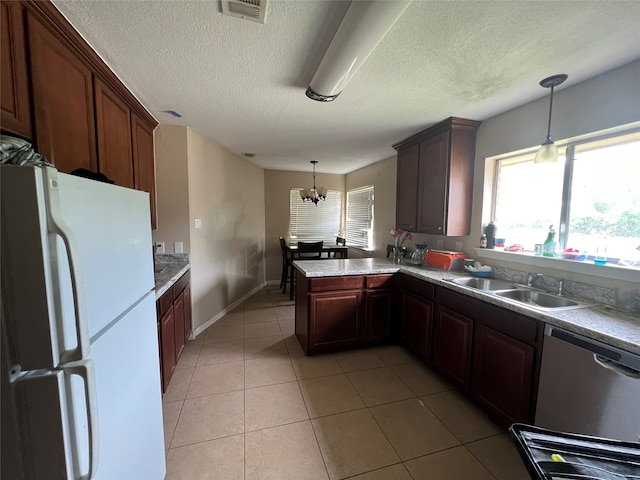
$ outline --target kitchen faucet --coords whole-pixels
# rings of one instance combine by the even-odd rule
[[[535,288],[534,285],[537,280],[542,280],[544,285],[543,276],[544,275],[539,273],[537,274],[527,273],[527,281],[526,285],[529,287]]]

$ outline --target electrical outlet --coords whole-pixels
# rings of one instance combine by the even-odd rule
[[[456,241],[455,245],[455,249],[457,252],[461,252],[463,247],[462,242],[460,241]]]
[[[155,245],[156,249],[156,253],[160,254],[164,254],[165,252],[165,242],[156,242]]]
[[[179,241],[181,242],[174,242],[174,253],[183,253],[183,242]]]
[[[443,240],[441,239],[437,239],[436,246],[437,249],[443,249]]]

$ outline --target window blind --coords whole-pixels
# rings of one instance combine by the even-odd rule
[[[347,204],[346,237],[347,245],[367,249],[373,249],[373,238],[372,238],[374,214],[374,186],[364,186],[347,192]]]
[[[316,206],[311,202],[303,202],[300,196],[300,188],[290,189],[290,222],[289,226],[290,236],[291,240],[308,241],[318,241],[322,240],[327,244],[335,244],[336,237],[339,235],[342,203],[342,191],[328,190],[325,201],[320,200]]]

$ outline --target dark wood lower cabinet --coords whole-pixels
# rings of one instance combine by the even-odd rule
[[[185,330],[184,290],[177,295],[173,307],[175,319],[175,327],[174,329],[175,333],[174,337],[175,349],[175,356],[176,364],[179,359],[186,343]]]
[[[365,317],[363,343],[373,343],[387,340],[390,335],[391,296],[391,290],[385,289],[377,290],[365,291],[364,295],[365,309]]]
[[[496,422],[505,427],[515,422],[533,422],[543,334],[542,322],[452,290],[403,274],[307,278],[296,269],[295,333],[306,354],[347,349],[375,342],[385,342],[392,338],[391,332],[398,329],[402,343],[481,406]],[[394,311],[398,317],[399,328],[392,322]]]
[[[473,320],[443,307],[437,307],[435,314],[434,323],[432,364],[435,368],[460,388],[464,390],[468,390],[471,374],[471,357],[473,337]]]
[[[401,337],[409,349],[428,362],[431,360],[431,345],[432,323],[434,305],[432,301],[426,299],[416,294],[408,292],[402,292],[402,299],[401,311],[402,319],[402,330]]]
[[[163,387],[162,391],[165,392],[171,379],[176,366],[175,345],[174,337],[175,323],[174,311],[173,308],[169,308],[160,319],[161,333],[160,343],[162,364],[161,366]]]
[[[156,305],[159,321],[159,332],[160,366],[162,381],[162,391],[165,392],[184,348],[187,338],[191,331],[190,278],[190,273],[186,272],[157,300]]]
[[[362,312],[362,293],[358,291],[343,291],[329,293],[313,294],[309,295],[309,322],[310,350],[316,352],[355,347],[360,343],[360,336]]]
[[[530,402],[532,390],[532,380],[534,369],[534,347],[497,331],[484,325],[479,325],[475,333],[475,350],[473,360],[473,382],[471,386],[471,394],[474,399],[495,418],[505,425],[509,425],[515,422],[527,422],[530,418]]]
[[[382,275],[326,277],[322,278],[307,278],[296,269],[295,333],[305,354],[341,350],[388,340],[390,336],[391,294],[392,275],[386,274]]]

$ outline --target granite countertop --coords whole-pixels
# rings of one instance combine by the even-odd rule
[[[308,278],[332,276],[379,274],[400,272],[467,295],[550,324],[621,349],[640,355],[640,319],[633,315],[625,313],[603,305],[548,312],[526,307],[520,304],[516,304],[490,293],[452,283],[446,280],[469,275],[459,272],[451,272],[427,266],[394,265],[390,259],[382,258],[358,259],[310,260],[294,262],[294,266]]]
[[[155,277],[155,297],[157,301],[190,267],[189,258],[188,254],[156,254],[154,259]]]

